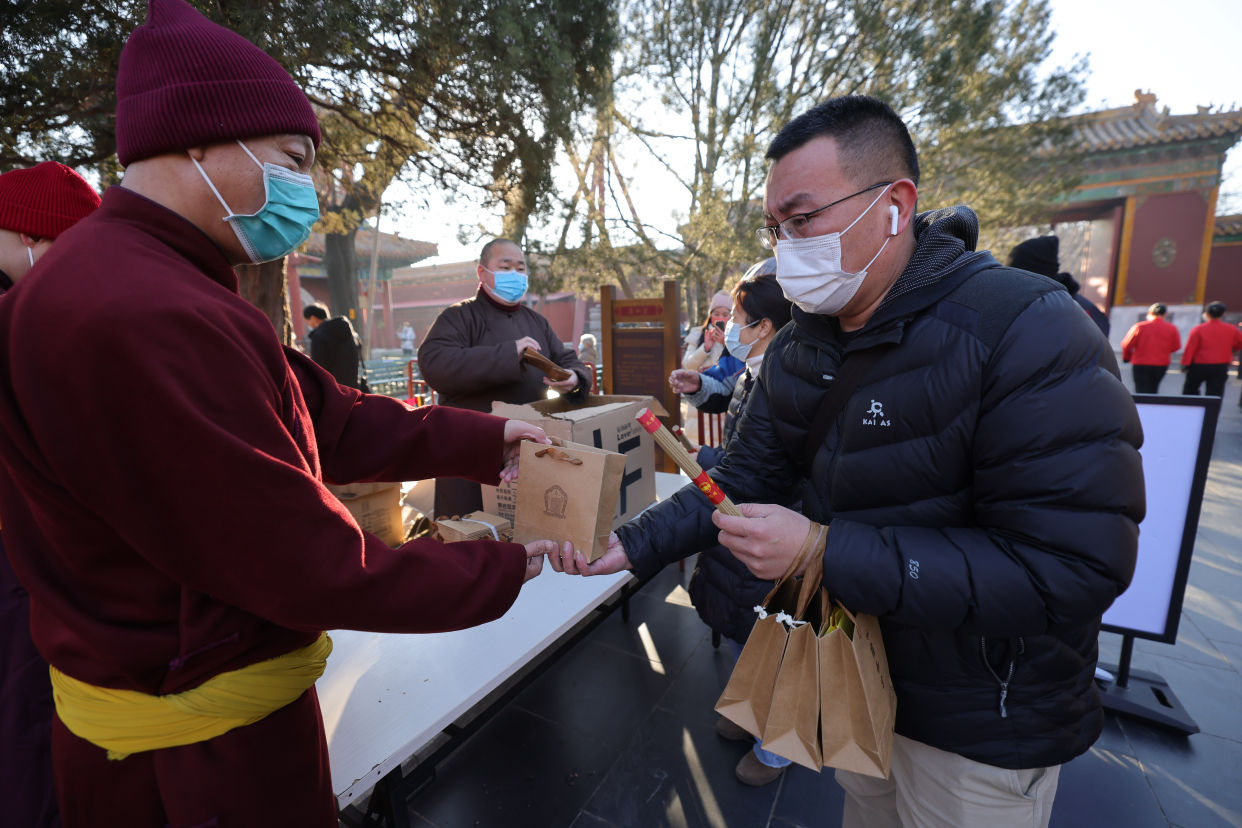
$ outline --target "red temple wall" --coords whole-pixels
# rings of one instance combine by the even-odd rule
[[[1147,196],[1140,199],[1134,219],[1125,296],[1118,304],[1144,305],[1156,302],[1179,304],[1195,302],[1204,230],[1208,221],[1206,197],[1197,190]],[[1174,252],[1171,260],[1163,268],[1152,258],[1159,244],[1167,241],[1172,242]]]
[[[1242,242],[1215,244],[1211,249],[1211,253],[1207,278],[1205,302],[1222,301],[1232,311],[1242,311]]]

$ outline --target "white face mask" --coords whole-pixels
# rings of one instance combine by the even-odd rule
[[[841,231],[807,238],[778,240],[775,250],[777,261],[777,280],[787,298],[801,309],[809,313],[832,315],[840,312],[856,294],[870,267],[883,251],[894,232],[884,242],[873,258],[857,273],[849,273],[843,270],[841,236],[861,220],[889,189],[890,185],[883,189],[859,217]]]
[[[752,349],[758,340],[743,344],[740,339],[740,331],[758,324],[763,319],[744,325],[738,325],[731,319],[726,323],[725,336],[725,347],[731,355],[742,361],[747,360]]]

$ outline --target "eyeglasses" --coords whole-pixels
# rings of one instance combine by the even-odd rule
[[[767,225],[757,229],[756,234],[762,246],[767,249],[775,249],[779,238],[791,239],[804,238],[811,235],[809,231],[811,220],[816,216],[836,205],[877,188],[891,185],[894,181],[881,181],[812,211],[793,215],[775,225]]]

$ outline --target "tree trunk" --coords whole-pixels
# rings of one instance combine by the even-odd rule
[[[325,250],[324,265],[328,281],[330,308],[331,315],[341,315],[350,319],[356,327],[360,324],[358,267],[355,246],[357,227],[346,234],[325,234]]]
[[[518,185],[509,189],[505,195],[505,211],[503,219],[502,232],[504,238],[511,239],[521,247],[524,247],[524,238],[529,217],[534,207],[530,191],[524,186]]]
[[[239,279],[239,289],[241,297],[265,313],[271,322],[280,342],[285,345],[294,345],[295,337],[291,317],[285,270],[285,258],[260,264],[239,265],[235,269]]]

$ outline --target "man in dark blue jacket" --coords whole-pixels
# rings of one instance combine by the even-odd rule
[[[772,142],[761,239],[777,253],[779,281],[794,303],[793,321],[774,339],[731,446],[711,475],[741,507],[744,518],[717,514],[692,486],[619,529],[605,556],[589,567],[581,556],[553,562],[554,568],[594,574],[630,567],[643,576],[716,536],[760,578],[779,577],[816,524],[830,525],[823,556],[823,585],[848,608],[879,617],[898,703],[891,778],[883,780],[837,771],[846,795],[845,826],[946,825],[1048,825],[1060,765],[1087,750],[1102,729],[1101,702],[1093,679],[1101,614],[1130,583],[1145,500],[1140,456],[1141,426],[1109,346],[1067,292],[1049,280],[999,265],[988,253],[974,252],[978,219],[964,206],[917,214],[918,160],[906,127],[887,104],[854,96],[829,100],[790,122]],[[851,360],[872,362],[834,418],[816,427],[816,416],[837,376],[847,376]],[[799,513],[784,507],[803,497]]]

